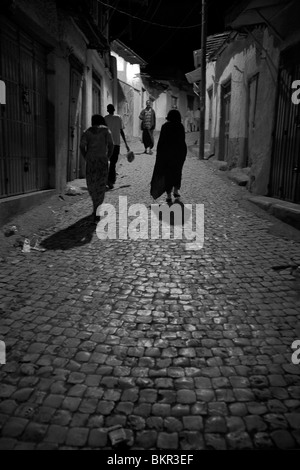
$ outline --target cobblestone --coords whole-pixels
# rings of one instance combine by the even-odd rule
[[[291,361],[293,340],[300,340],[300,284],[296,276],[283,274],[275,267],[300,263],[299,240],[274,232],[273,219],[252,206],[245,200],[246,190],[227,181],[205,161],[201,161],[189,154],[184,167],[182,190],[184,203],[205,205],[205,236],[203,249],[186,250],[185,239],[99,240],[87,216],[91,211],[91,200],[86,196],[74,203],[68,212],[57,213],[55,228],[47,230],[43,241],[46,251],[23,254],[17,248],[0,261],[1,308],[0,313],[0,337],[7,345],[7,363],[0,366],[0,449],[114,449],[108,430],[116,425],[124,429],[127,448],[173,450],[230,449],[300,449],[300,368]],[[155,158],[142,153],[142,143],[136,142],[131,145],[137,156],[130,165],[122,156],[115,188],[107,193],[105,202],[113,204],[118,212],[119,196],[128,196],[128,204],[139,203],[150,205],[149,186]]]

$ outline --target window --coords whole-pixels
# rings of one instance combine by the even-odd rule
[[[194,97],[189,95],[187,95],[187,107],[192,110],[193,110],[194,106]]]
[[[99,75],[94,71],[93,70],[92,77],[92,113],[95,114],[101,114],[101,79]]]
[[[177,109],[177,105],[178,99],[177,97],[172,95],[171,98],[171,106],[173,109]]]

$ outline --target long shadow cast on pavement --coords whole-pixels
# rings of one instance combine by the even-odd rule
[[[170,217],[167,221],[170,225],[171,226],[184,226],[191,217],[192,214],[190,210],[185,206],[183,202],[179,201],[175,201],[174,203],[167,203],[170,209],[170,214],[169,212]],[[162,221],[162,212],[159,211],[162,210],[162,206],[159,207],[155,207],[157,209],[152,211],[156,217],[157,217],[160,222]],[[177,218],[171,208],[172,206],[174,211],[180,211],[176,214],[180,216],[178,217],[177,215]]]
[[[47,250],[67,250],[76,247],[82,246],[90,242],[95,232],[96,225],[93,221],[93,216],[89,215],[79,220],[75,223],[66,228],[59,231],[51,235],[43,240],[39,245]]]

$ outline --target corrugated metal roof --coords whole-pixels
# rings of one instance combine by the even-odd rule
[[[211,60],[214,56],[229,39],[237,33],[230,31],[212,35],[207,37],[207,51],[206,55],[207,61]],[[185,74],[186,78],[189,83],[195,83],[201,81],[201,65],[202,49],[194,50],[194,60],[195,70]]]
[[[229,31],[221,33],[212,35],[207,37],[206,52],[206,56],[207,60],[210,60],[229,38],[232,33],[232,31]],[[195,67],[199,66],[201,62],[202,50],[203,49],[199,49],[194,51],[194,63]]]
[[[207,48],[206,57],[207,61],[212,60],[218,52],[223,46],[227,42],[234,39],[238,32],[232,31],[227,31],[222,33],[212,35],[207,37],[207,41],[206,50]],[[195,83],[201,81],[201,65],[202,49],[194,50],[194,60],[195,70],[185,74],[186,78],[189,83]]]

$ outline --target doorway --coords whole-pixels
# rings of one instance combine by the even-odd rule
[[[228,157],[229,153],[229,139],[230,117],[231,93],[231,80],[221,86],[221,104],[220,127],[220,137],[219,156],[219,160],[226,161]]]
[[[207,90],[209,102],[208,124],[208,140],[211,141],[212,135],[212,114],[213,96],[213,88],[211,87]]]
[[[253,147],[253,140],[255,129],[256,110],[257,102],[258,78],[258,73],[252,77],[248,80],[247,99],[247,141],[245,154],[244,165],[246,167],[251,166],[252,162],[251,157],[251,150]]]
[[[0,79],[6,84],[6,105],[1,105],[0,116],[0,197],[5,197],[27,193],[49,188],[47,134],[48,130],[47,115],[47,54],[45,48],[29,35],[13,23],[0,17],[0,49],[1,53],[0,60]]]
[[[68,162],[67,181],[71,181],[79,177],[80,169],[80,149],[79,147],[82,129],[81,120],[82,122],[82,102],[83,80],[83,71],[75,61],[71,59],[70,78],[70,92],[69,115],[69,147]]]
[[[299,44],[282,54],[280,61],[278,88],[276,122],[273,149],[271,169],[270,188],[269,195],[273,197],[300,204],[300,105],[296,105],[292,103],[292,84],[294,80],[298,80],[300,75]]]

